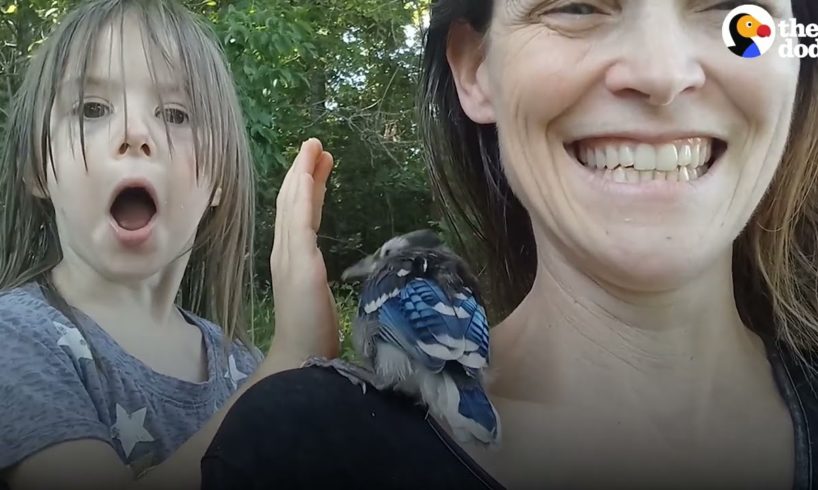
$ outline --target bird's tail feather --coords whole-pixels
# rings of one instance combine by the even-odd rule
[[[459,442],[466,443],[476,440],[484,444],[493,445],[498,444],[501,436],[500,420],[496,410],[489,400],[482,386],[477,380],[466,378],[456,380],[447,373],[437,374],[428,373],[419,383],[421,395],[433,416],[446,422],[450,427],[455,437]]]

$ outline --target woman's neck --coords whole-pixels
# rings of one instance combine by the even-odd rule
[[[682,399],[699,399],[736,381],[734,374],[751,376],[764,370],[769,371],[761,340],[742,324],[733,297],[731,264],[729,253],[696,279],[673,290],[653,293],[633,292],[602,284],[571,267],[566,259],[552,249],[540,247],[537,276],[530,292],[518,308],[492,332],[492,391],[495,396],[522,401],[539,402],[577,401],[576,396],[605,401],[604,391],[611,390],[611,396],[632,396],[635,403],[653,396],[659,401],[670,393]]]

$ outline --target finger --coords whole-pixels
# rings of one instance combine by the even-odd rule
[[[315,229],[312,225],[312,190],[315,184],[311,174],[300,174],[299,179],[297,198],[293,212],[292,226],[291,231],[293,240],[290,244],[292,250],[307,251],[314,249],[317,245],[317,234]]]
[[[293,207],[293,220],[299,227],[304,226],[311,227],[313,190],[315,183],[313,177],[307,173],[298,175],[298,186],[296,200]]]
[[[315,169],[313,173],[315,182],[320,185],[326,186],[334,164],[334,159],[331,153],[323,150],[317,161]]]
[[[287,182],[288,172],[279,189],[276,200],[276,205],[274,221],[274,232],[273,243],[270,258],[271,273],[277,267],[277,263],[282,255],[283,247],[285,222],[287,219],[287,208],[284,197],[287,191]]]
[[[313,228],[317,233],[320,228],[328,180],[333,167],[333,158],[331,154],[327,152],[323,152],[315,170],[312,203],[312,224]]]
[[[312,175],[314,172],[319,159],[323,152],[323,147],[318,139],[312,138],[303,143],[301,149],[292,166],[291,170],[296,173],[306,173]],[[293,203],[296,198],[294,190],[289,196],[289,203]]]
[[[285,174],[278,191],[276,199],[276,214],[275,221],[277,230],[275,235],[279,237],[278,229],[286,218],[289,207],[288,204],[290,201],[290,194],[292,193],[294,169],[294,165],[291,165]]]
[[[274,237],[273,246],[270,259],[271,267],[276,267],[273,263],[277,258],[286,257],[288,247],[286,245],[289,233],[288,234],[292,197],[296,191],[297,183],[297,169],[300,157],[303,157],[305,147],[308,142],[304,142],[301,146],[298,154],[296,158],[285,174],[278,192],[276,200],[276,208],[274,226]]]
[[[275,233],[274,238],[281,242],[285,240],[287,236],[286,230],[289,226],[290,213],[292,208],[292,204],[296,194],[298,185],[298,175],[301,168],[305,165],[304,161],[310,151],[314,152],[317,140],[308,140],[302,143],[299,152],[294,161],[286,173],[279,190],[276,201]]]
[[[297,174],[303,171],[304,167],[310,167],[308,160],[315,158],[317,140],[309,139],[301,144],[295,159],[284,177],[284,181],[281,185],[283,205],[290,208],[295,198],[295,193],[298,187],[298,183]],[[320,147],[320,142],[317,146]]]
[[[295,159],[289,169],[285,178],[285,183],[288,184],[286,188],[287,190],[284,196],[285,206],[290,207],[294,200],[298,184],[297,174],[300,173],[300,169],[303,165],[303,161],[310,146],[310,140],[303,142]]]
[[[271,273],[275,274],[276,270],[280,269],[284,262],[288,252],[287,241],[287,213],[282,209],[286,206],[277,206],[274,227],[274,235],[270,258]]]
[[[299,213],[307,213],[307,217],[312,215],[312,207],[307,199],[307,205],[298,202],[300,195],[306,194],[305,198],[311,198],[313,192],[311,186],[302,186],[302,177],[306,172],[310,174],[315,171],[318,159],[322,156],[323,152],[322,146],[319,140],[313,138],[302,143],[300,150],[293,163],[287,172],[280,188],[277,199],[273,250],[270,257],[271,267],[280,266],[284,264],[273,265],[278,261],[286,261],[290,250],[294,250],[293,238],[303,243],[303,239],[294,238],[293,234],[298,234],[302,231],[292,229],[304,226],[310,226],[310,222],[305,223],[304,218],[297,215]]]

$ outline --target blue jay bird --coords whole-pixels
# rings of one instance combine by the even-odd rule
[[[353,326],[353,346],[366,365],[362,367],[339,360],[310,360],[307,365],[330,366],[366,390],[366,382],[380,390],[394,389],[421,399],[435,418],[445,422],[459,441],[496,445],[500,438],[500,420],[483,387],[484,372],[489,362],[489,325],[480,298],[477,281],[463,260],[448,249],[432,230],[419,230],[389,240],[374,253],[344,271],[343,280],[364,279],[356,321]]]

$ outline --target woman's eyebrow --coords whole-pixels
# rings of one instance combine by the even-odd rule
[[[554,4],[558,0],[505,0],[505,10],[508,16],[521,15],[526,15],[533,10],[541,10]]]

